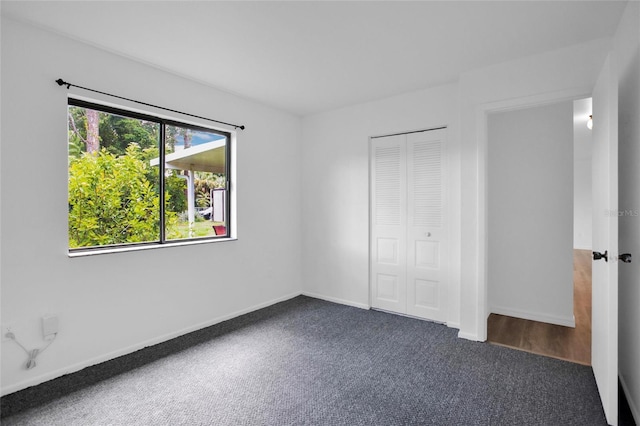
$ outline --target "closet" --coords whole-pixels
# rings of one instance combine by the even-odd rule
[[[446,208],[446,129],[439,129],[380,137],[373,137],[370,141],[370,288],[371,306],[377,309],[446,323],[447,303],[447,286],[448,236]]]

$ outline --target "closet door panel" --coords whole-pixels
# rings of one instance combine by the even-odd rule
[[[406,178],[406,147],[404,135],[371,139],[371,207],[370,216],[371,236],[370,240],[371,266],[371,307],[402,313],[406,311]]]
[[[447,229],[445,222],[446,194],[445,175],[445,130],[438,130],[407,134],[407,141],[407,266],[407,314],[441,322],[446,322],[446,281],[445,277],[447,256]]]

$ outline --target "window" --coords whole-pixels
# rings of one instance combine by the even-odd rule
[[[68,107],[68,172],[68,231],[70,251],[76,251],[123,246],[212,239],[230,236],[230,133],[91,103],[69,98]]]

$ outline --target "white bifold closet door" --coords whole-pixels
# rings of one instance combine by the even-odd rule
[[[446,322],[447,306],[447,248],[445,164],[445,129],[440,129],[371,139],[371,162],[370,263],[371,267],[370,276],[371,302],[373,308],[414,316],[440,322]]]

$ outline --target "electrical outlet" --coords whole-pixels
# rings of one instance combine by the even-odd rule
[[[6,323],[2,325],[2,341],[4,341],[11,340],[11,339],[7,337],[7,333],[13,333],[13,324],[11,323]]]

